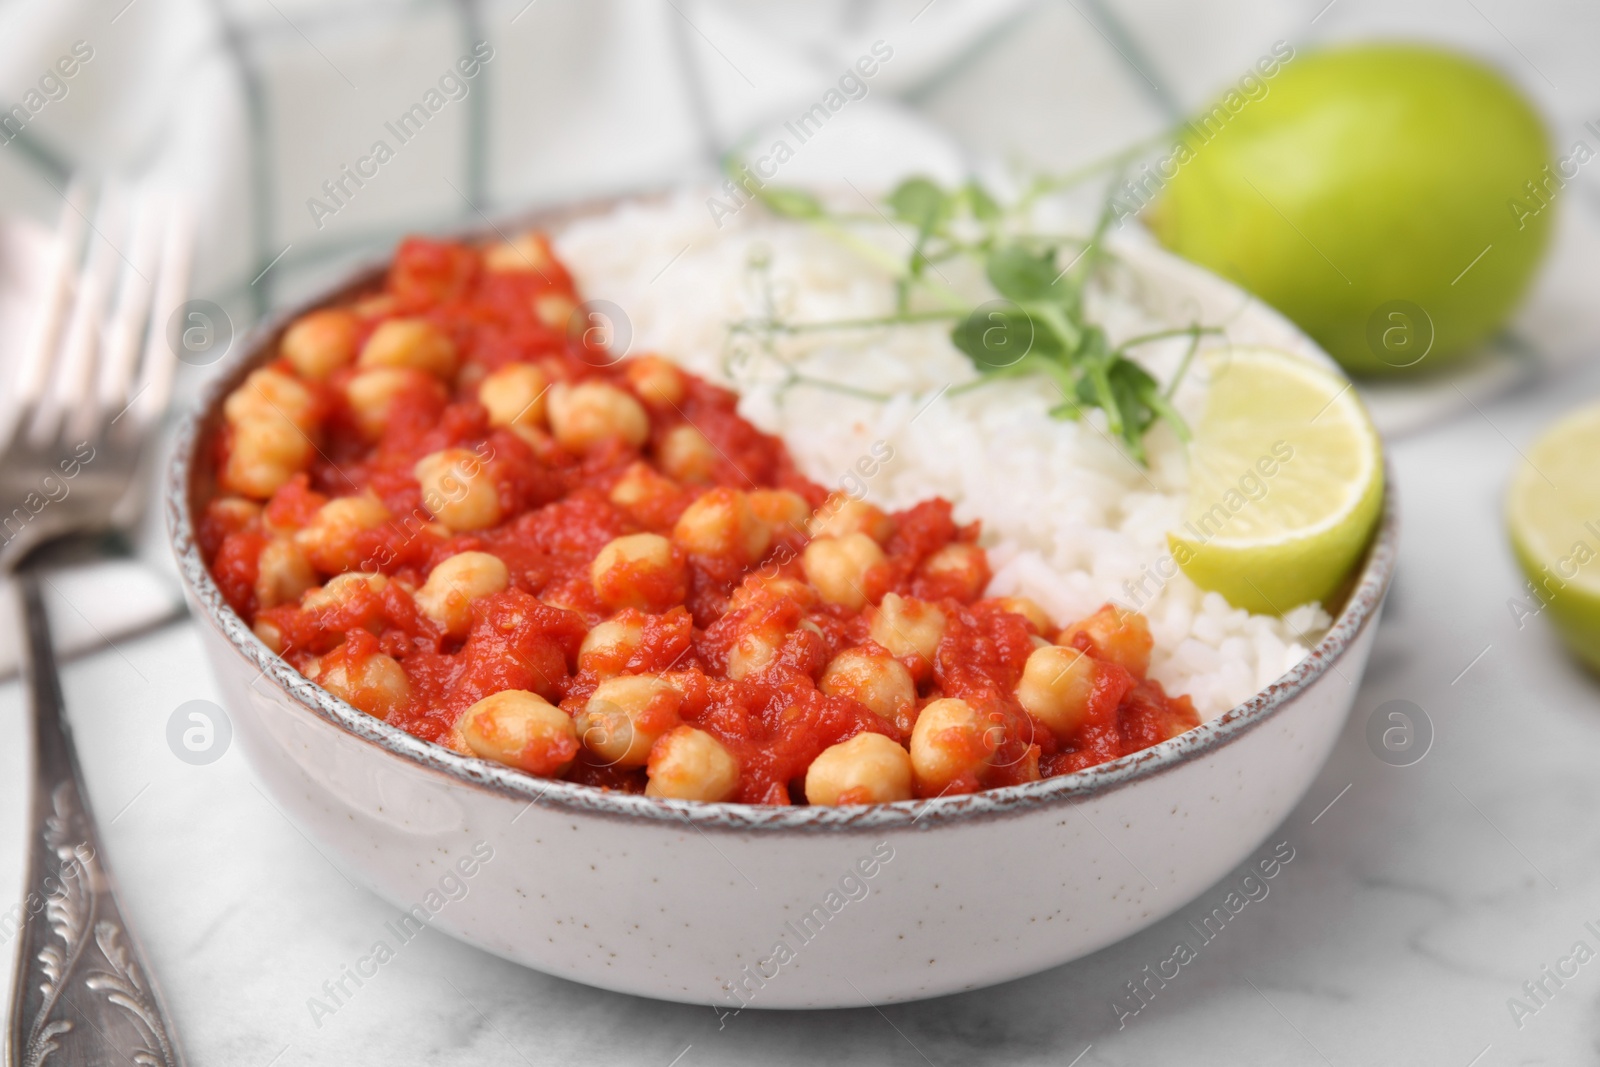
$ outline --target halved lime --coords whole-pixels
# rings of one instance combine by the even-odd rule
[[[1172,555],[1187,576],[1203,589],[1219,592],[1234,606],[1277,615],[1307,603],[1324,601],[1339,589],[1369,540],[1381,510],[1384,480],[1381,442],[1348,380],[1308,359],[1270,348],[1233,348],[1219,360],[1190,452],[1190,494],[1183,525],[1168,534]]]
[[[1595,456],[1600,453],[1600,404],[1582,409],[1561,420],[1528,449],[1511,482],[1507,504],[1507,517],[1514,553],[1533,587],[1532,596],[1521,602],[1528,615],[1539,613],[1541,603],[1548,607],[1550,617],[1574,653],[1592,667],[1600,671],[1600,476],[1595,469]]]

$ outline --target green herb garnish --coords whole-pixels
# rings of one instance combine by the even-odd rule
[[[1040,234],[1029,230],[1030,205],[1042,191],[1057,191],[1061,184],[1042,180],[1009,210],[975,181],[950,189],[922,176],[903,181],[872,214],[832,212],[811,193],[768,185],[751,190],[771,211],[821,229],[884,268],[895,279],[895,314],[875,318],[794,323],[779,318],[768,285],[764,317],[734,324],[733,333],[758,335],[770,351],[774,335],[884,327],[951,320],[951,342],[972,361],[980,376],[962,390],[994,380],[1039,374],[1055,384],[1062,398],[1050,411],[1057,418],[1078,420],[1091,408],[1104,412],[1107,428],[1137,462],[1145,463],[1144,436],[1157,421],[1164,421],[1186,442],[1190,432],[1170,400],[1203,334],[1220,331],[1198,325],[1131,338],[1114,346],[1084,311],[1085,291],[1109,259],[1103,242],[1115,215],[1109,194],[1093,232],[1086,236]],[[1129,350],[1153,340],[1189,334],[1191,347],[1166,389],[1128,355]],[[939,267],[962,260],[980,269],[997,296],[975,307],[945,280]],[[857,227],[891,223],[909,244],[902,261],[860,237]],[[823,386],[828,384],[790,374],[790,381]]]

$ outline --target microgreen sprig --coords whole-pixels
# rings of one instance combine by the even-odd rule
[[[1158,421],[1167,423],[1182,440],[1189,440],[1189,428],[1170,400],[1203,334],[1219,331],[1197,325],[1130,338],[1115,345],[1085,311],[1085,293],[1109,259],[1104,240],[1116,215],[1109,194],[1092,233],[1086,237],[1036,233],[1029,224],[1033,200],[1044,187],[1039,181],[1010,211],[976,181],[948,189],[926,177],[912,177],[896,187],[873,215],[833,213],[819,198],[803,190],[763,185],[753,191],[773,213],[815,226],[884,268],[895,281],[895,313],[874,318],[792,323],[782,321],[770,307],[762,320],[734,324],[735,333],[794,334],[951,321],[950,341],[970,359],[980,376],[961,390],[997,380],[1039,374],[1054,383],[1062,398],[1049,411],[1056,418],[1078,420],[1093,408],[1103,412],[1107,429],[1140,464],[1146,462],[1144,436]],[[1192,341],[1175,377],[1165,387],[1129,356],[1131,349],[1160,339],[1187,335]],[[938,266],[964,257],[980,268],[997,297],[974,307],[943,278]],[[888,219],[898,224],[910,248],[901,261],[855,231],[862,224],[882,226]]]

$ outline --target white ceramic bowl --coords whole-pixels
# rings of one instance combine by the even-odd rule
[[[236,735],[274,801],[351,875],[399,908],[464,941],[541,971],[608,989],[728,1008],[823,1008],[924,998],[1001,982],[1070,961],[1138,931],[1187,903],[1255,850],[1301,798],[1336,742],[1366,663],[1397,552],[1393,499],[1336,623],[1302,663],[1252,700],[1168,742],[1084,772],[974,795],[858,808],[778,808],[662,801],[544,780],[434,746],[362,713],[305,679],[261,644],[220,595],[193,542],[193,504],[206,498],[213,474],[201,444],[216,427],[222,396],[268,355],[297,308],[265,325],[214,384],[200,412],[187,423],[172,465],[167,504],[175,550]],[[1294,326],[1232,286],[1147,244],[1119,250],[1134,269],[1140,300],[1178,321],[1226,322],[1233,342],[1275,345],[1326,359]],[[374,269],[322,297],[323,303],[370,287],[379,275]]]

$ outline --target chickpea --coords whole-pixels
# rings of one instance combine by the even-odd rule
[[[235,531],[243,529],[263,514],[262,506],[258,502],[235,496],[217,497],[209,503],[207,510],[209,517],[225,525],[228,530]]]
[[[761,672],[776,659],[788,635],[788,631],[780,626],[769,624],[753,628],[741,633],[729,649],[726,670],[727,677],[734,681]]]
[[[762,601],[770,602],[775,599],[793,601],[804,609],[812,608],[817,600],[816,591],[800,580],[777,575],[769,576],[758,573],[748,574],[730,596],[730,610],[740,609]]]
[[[894,531],[894,521],[880,509],[864,501],[854,499],[844,494],[836,493],[830,496],[810,519],[809,531],[813,537],[830,537],[841,538],[854,533],[864,533],[880,545],[886,543]]]
[[[1023,616],[1038,633],[1050,633],[1053,627],[1052,622],[1048,615],[1038,603],[1027,597],[1003,597],[996,600],[996,605],[1002,610]]]
[[[223,489],[248,497],[265,500],[297,473],[309,466],[314,450],[313,444],[302,429],[283,419],[245,421],[234,425],[231,446],[220,479]]]
[[[360,590],[364,589],[376,594],[381,593],[387,587],[389,579],[381,573],[351,571],[336,575],[321,587],[312,588],[304,594],[300,604],[302,610],[310,611],[342,607]]]
[[[258,619],[252,627],[254,635],[275,654],[280,655],[284,652],[285,645],[280,628],[276,625],[265,620]]]
[[[644,633],[644,619],[636,613],[601,622],[589,631],[581,644],[578,657],[579,668],[606,677],[617,674],[642,644]]]
[[[358,366],[364,369],[382,367],[410,368],[423,371],[442,379],[450,379],[456,371],[457,357],[455,344],[443,330],[428,320],[419,318],[387,319],[375,329],[362,348],[358,360]]]
[[[647,767],[648,780],[646,796],[714,802],[728,800],[736,794],[739,783],[739,765],[734,756],[711,734],[690,726],[681,725],[661,736],[650,751]]]
[[[869,636],[901,660],[911,658],[919,671],[933,667],[938,646],[947,626],[947,619],[939,608],[930,603],[889,593],[869,615]]]
[[[518,423],[508,428],[528,446],[533,455],[541,464],[552,467],[564,465],[570,457],[558,446],[553,437],[547,430]]]
[[[508,241],[488,246],[483,252],[483,261],[486,270],[492,273],[527,272],[542,273],[551,267],[551,259],[544,237],[532,231],[520,234]]]
[[[355,356],[360,319],[348,309],[330,308],[311,312],[296,320],[285,333],[280,343],[280,352],[303,378],[315,381],[326,379],[332,372],[351,363]]]
[[[512,363],[487,376],[478,387],[477,394],[479,400],[489,412],[489,421],[492,426],[537,428],[545,422],[545,394],[550,382],[539,368],[527,363]]]
[[[613,504],[635,515],[644,515],[665,507],[678,493],[677,484],[662,476],[647,464],[638,462],[629,466],[610,491],[609,498]]]
[[[623,364],[623,370],[627,380],[636,393],[647,403],[656,406],[675,407],[681,403],[685,394],[685,383],[682,375],[671,362],[656,356],[647,355],[630,359]]]
[[[361,319],[368,321],[392,314],[398,306],[397,298],[392,293],[380,292],[360,298],[350,305],[351,310]]]
[[[498,489],[487,464],[474,453],[464,448],[448,448],[424,457],[415,464],[414,473],[422,489],[423,505],[440,522],[455,532],[485,529],[499,523],[501,516]]]
[[[977,546],[963,543],[952,543],[944,546],[926,558],[921,565],[923,575],[938,579],[943,587],[959,600],[970,602],[981,595],[990,578],[986,552]]]
[[[919,714],[910,740],[910,760],[920,789],[924,795],[938,794],[964,775],[980,773],[988,767],[999,740],[995,735],[995,727],[982,721],[980,715],[963,699],[945,698],[930,702]]]
[[[584,746],[609,765],[642,766],[646,764],[652,747],[660,736],[680,724],[678,709],[682,699],[677,689],[661,677],[653,675],[616,676],[600,684],[575,720],[578,734]]]
[[[329,692],[368,714],[383,720],[410,701],[410,683],[400,663],[386,654],[380,652],[362,656],[353,664],[338,653],[324,658],[314,680]]]
[[[502,690],[478,701],[465,710],[457,720],[457,729],[468,748],[477,756],[505,764],[538,776],[558,777],[569,768],[578,750],[577,728],[569,715],[537,694],[522,690]]]
[[[295,542],[308,560],[324,573],[333,574],[359,566],[360,547],[355,539],[359,533],[380,527],[390,519],[391,513],[370,490],[362,494],[334,499],[321,506],[306,526],[295,533]]]
[[[573,315],[577,308],[575,302],[568,296],[558,293],[544,293],[535,297],[533,304],[534,315],[547,327],[558,330],[568,330],[574,326]],[[581,333],[584,323],[580,323],[576,332]]]
[[[489,370],[483,363],[474,360],[461,365],[455,376],[454,385],[463,395],[475,395],[485,378],[489,376]]]
[[[345,384],[345,396],[355,423],[366,440],[375,441],[381,438],[390,418],[390,409],[395,400],[404,393],[424,390],[432,394],[442,407],[446,397],[440,381],[423,371],[412,368],[381,367],[358,373]]]
[[[415,600],[422,613],[442,627],[453,638],[464,638],[472,627],[471,601],[506,590],[510,581],[509,570],[499,558],[491,554],[478,551],[468,551],[451,556],[435,566],[420,589],[415,593]]]
[[[899,661],[888,655],[876,654],[860,647],[841,651],[828,665],[819,681],[819,688],[827,694],[856,700],[884,719],[893,720],[900,709],[916,700],[916,686],[910,671]]]
[[[305,592],[316,584],[316,574],[307,558],[294,541],[286,538],[277,538],[265,545],[258,558],[255,592],[258,610],[263,610],[285,603],[297,603]]]
[[[704,493],[683,512],[673,530],[673,539],[693,555],[726,557],[745,565],[759,560],[770,546],[771,534],[767,526],[756,517],[743,493],[723,486]]]
[[[1070,645],[1079,634],[1087,636],[1093,652],[1097,657],[1120,665],[1139,678],[1143,678],[1148,669],[1153,640],[1145,617],[1140,613],[1129,611],[1107,604],[1094,614],[1066,627],[1056,638],[1057,645]]]
[[[634,397],[619,388],[600,381],[588,381],[573,385],[558,382],[548,394],[548,415],[557,442],[570,452],[586,452],[613,438],[620,438],[635,449],[644,444],[649,434],[649,419],[644,409]]]
[[[546,605],[582,615],[589,609],[587,599],[581,595],[582,589],[574,582],[559,582],[545,588],[539,597],[540,601]]]
[[[317,425],[316,401],[311,391],[294,376],[272,369],[261,369],[250,374],[242,385],[231,392],[224,403],[224,415],[228,422],[236,426],[243,423],[284,421],[305,431],[315,430]]]
[[[1094,659],[1075,648],[1047,645],[1030,653],[1015,694],[1023,708],[1046,725],[1057,737],[1065,739],[1077,731],[1087,714],[1093,693],[1096,673]]]
[[[600,600],[613,610],[630,607],[646,611],[660,611],[682,601],[686,593],[686,573],[682,562],[667,539],[657,534],[642,533],[615,538],[601,550],[591,565],[591,582]]]
[[[886,557],[877,543],[868,534],[857,532],[839,538],[825,537],[814,539],[807,546],[802,557],[802,563],[807,579],[824,601],[859,611],[868,601],[865,584],[869,570],[886,562]]]
[[[815,805],[867,804],[909,800],[912,796],[912,760],[904,747],[882,734],[867,732],[826,748],[811,764],[806,774],[805,791],[808,803]]]
[[[806,535],[811,512],[809,504],[800,494],[787,490],[760,489],[750,491],[747,495],[751,509],[772,531],[775,537],[779,532],[794,532]]]
[[[710,481],[719,454],[707,438],[694,426],[684,423],[667,432],[663,437],[657,449],[657,457],[663,472],[680,481],[704,483]]]

